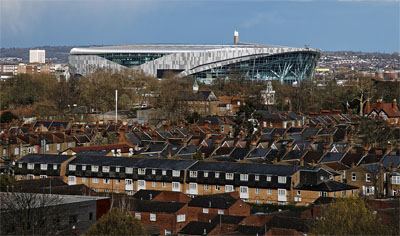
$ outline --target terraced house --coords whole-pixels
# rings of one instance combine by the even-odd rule
[[[335,173],[317,167],[313,168],[290,165],[222,162],[187,160],[119,157],[103,156],[78,156],[69,160],[67,165],[64,160],[65,172],[61,171],[57,173],[70,185],[84,184],[98,192],[111,192],[132,194],[140,190],[156,190],[180,192],[193,196],[237,192],[242,200],[257,203],[272,203],[283,204],[294,203],[302,205],[311,203],[321,196],[340,197],[350,196],[356,193],[356,187],[335,181]],[[53,163],[57,158],[52,158],[47,155],[38,155],[33,158],[23,158],[25,165],[31,165],[29,161],[42,165]],[[23,173],[28,176],[40,172],[22,167]],[[21,167],[21,162],[17,162],[17,170]],[[42,161],[37,161],[42,157]]]

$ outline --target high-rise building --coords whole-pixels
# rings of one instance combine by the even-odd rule
[[[29,50],[29,63],[45,63],[45,50],[40,50],[34,49],[36,50]]]

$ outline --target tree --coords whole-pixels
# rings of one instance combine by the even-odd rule
[[[63,224],[63,218],[65,221],[65,212],[67,209],[63,210],[57,209],[56,205],[61,201],[61,198],[55,195],[45,194],[26,193],[4,192],[0,194],[1,209],[2,208],[0,216],[1,221],[0,234],[3,235],[29,235],[27,234],[35,235],[54,235],[61,234],[65,235],[71,233],[68,224]]]
[[[367,208],[366,203],[361,198],[342,198],[344,199],[339,199],[334,203],[326,207],[322,212],[322,217],[316,221],[312,229],[312,233],[319,235],[392,235],[394,229],[393,229],[388,226],[381,223],[379,218],[371,210]]]
[[[129,235],[147,235],[143,227],[138,220],[134,219],[128,211],[116,208],[114,208],[109,212],[101,217],[95,224],[90,227],[86,234],[87,236],[104,235],[104,236],[108,235],[112,236],[123,235],[131,236]]]
[[[0,115],[0,123],[9,123],[14,120],[19,118],[16,116],[11,112],[9,111],[7,111],[5,112],[4,113]]]

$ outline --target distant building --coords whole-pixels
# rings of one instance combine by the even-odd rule
[[[274,105],[275,103],[275,91],[273,89],[271,81],[268,81],[266,90],[262,90],[261,92],[262,102],[264,105]]]
[[[239,34],[235,31],[234,44],[228,45],[167,45],[163,44],[145,45],[129,45],[100,47],[78,48],[71,49],[69,59],[71,69],[75,74],[86,75],[100,69],[105,69],[114,71],[129,70],[140,70],[151,76],[161,78],[168,73],[172,73],[178,76],[192,76],[202,82],[209,82],[216,78],[225,78],[239,74],[249,79],[266,80],[278,80],[282,83],[291,83],[312,77],[320,53],[317,49],[255,44],[249,44],[239,43]]]
[[[38,50],[34,49],[36,50],[29,50],[29,62],[32,63],[45,63],[45,50]]]

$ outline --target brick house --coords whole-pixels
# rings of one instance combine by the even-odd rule
[[[371,104],[368,100],[367,102],[364,110],[364,114],[368,117],[373,118],[380,118],[384,120],[389,124],[394,125],[400,125],[400,112],[396,99],[394,99],[391,103],[387,103],[383,102],[380,98],[376,103]]]

